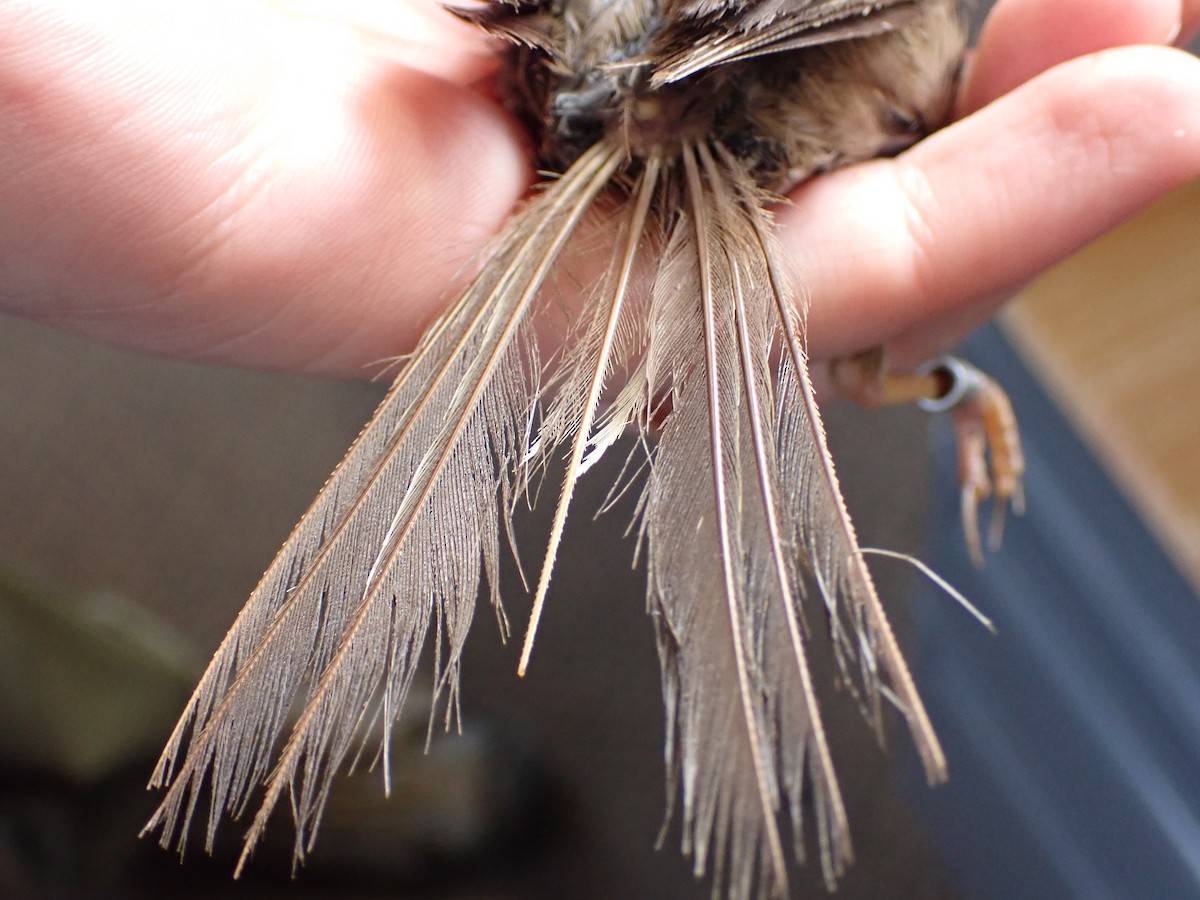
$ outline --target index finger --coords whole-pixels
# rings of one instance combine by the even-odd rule
[[[901,361],[916,362],[958,336],[940,331],[939,322],[987,317],[998,298],[1176,186],[1200,174],[1200,60],[1166,48],[1133,47],[1114,50],[1059,65],[896,158],[841,170],[807,184],[779,214],[782,242],[796,260],[811,302],[808,331],[812,355],[825,358],[908,337],[908,350]]]
[[[969,114],[1054,66],[1077,57],[1115,47],[1140,44],[1171,45],[1193,32],[1200,19],[1200,0],[999,0],[989,13],[967,71],[960,99],[960,114]]]

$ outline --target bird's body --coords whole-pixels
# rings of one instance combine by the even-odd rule
[[[209,839],[223,811],[239,812],[262,781],[266,794],[246,841],[252,847],[277,800],[291,794],[299,858],[307,850],[331,780],[365,721],[398,714],[424,642],[434,643],[436,689],[455,709],[460,654],[482,580],[492,585],[510,507],[552,455],[566,457],[567,470],[534,604],[534,624],[548,587],[575,479],[628,428],[666,419],[656,441],[645,441],[649,473],[639,509],[640,543],[664,675],[671,796],[681,804],[684,850],[733,899],[787,891],[782,819],[789,819],[802,855],[801,825],[812,816],[825,872],[832,881],[851,857],[847,820],[816,703],[806,649],[822,620],[841,678],[875,719],[886,695],[905,715],[931,780],[944,777],[944,760],[865,567],[838,488],[809,381],[791,275],[774,242],[769,206],[790,186],[820,171],[905,148],[946,118],[964,41],[953,0],[500,0],[458,13],[511,42],[501,83],[509,106],[530,128],[543,169],[555,174],[500,235],[478,277],[423,340],[373,419],[271,566],[216,655],[165,752],[155,779],[170,789],[153,822],[167,840],[186,829],[206,777],[213,778]],[[532,324],[557,265],[586,216],[602,217],[612,248],[559,352],[544,359]],[[290,737],[277,755],[276,739],[290,725]]]
[[[512,5],[501,2],[462,14],[517,43],[508,58],[505,82],[510,106],[537,136],[541,166],[560,173],[588,147],[605,139],[623,142],[633,163],[655,154],[677,158],[686,143],[717,142],[732,152],[764,188],[780,192],[819,171],[901,151],[947,118],[963,48],[963,35],[953,0],[862,2],[657,3],[652,0],[570,0]]]

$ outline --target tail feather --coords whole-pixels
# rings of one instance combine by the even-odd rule
[[[634,197],[629,205],[630,216],[625,229],[625,247],[619,258],[611,288],[599,295],[608,302],[593,304],[597,312],[593,325],[585,335],[586,343],[573,354],[577,361],[572,367],[574,376],[563,379],[565,384],[576,389],[562,388],[549,422],[542,432],[551,440],[571,429],[575,434],[533,604],[518,670],[523,676],[528,663],[575,486],[583,470],[584,456],[592,442],[592,428],[597,416],[603,391],[612,369],[614,360],[622,361],[645,342],[637,325],[642,317],[628,315],[626,304],[638,252],[645,242],[646,226],[658,184],[661,159],[652,156],[639,180]],[[556,421],[566,418],[567,427]]]
[[[783,344],[783,362],[778,379],[781,401],[777,444],[781,449],[781,478],[795,487],[791,494],[795,499],[782,520],[792,525],[794,546],[800,549],[797,558],[808,561],[827,610],[835,652],[843,671],[848,671],[847,659],[859,655],[865,690],[873,708],[878,707],[880,673],[876,660],[907,721],[930,784],[946,780],[947,772],[944,754],[879,598],[843,498],[809,375],[795,305],[785,289],[767,215],[753,216],[754,237],[765,261]],[[751,185],[744,191],[748,198],[755,192]],[[873,717],[878,728],[882,727],[877,713]],[[756,208],[751,200],[746,208]]]
[[[499,523],[507,513],[498,500],[515,464],[527,455],[525,422],[531,418],[539,366],[531,359],[533,303],[563,245],[622,161],[617,149],[597,146],[538,198],[509,231],[485,269],[418,351],[263,579],[214,658],[161,757],[152,783],[170,788],[146,830],[161,829],[164,844],[178,833],[181,847],[211,767],[213,775],[207,835],[209,848],[222,812],[241,813],[258,783],[266,779],[266,793],[247,835],[244,861],[284,790],[293,790],[297,860],[304,856],[335,769],[346,754],[362,717],[382,689],[387,715],[394,715],[403,701],[432,622],[436,626],[435,679],[455,704],[459,658],[481,580],[486,573],[497,605],[494,574],[499,556]],[[270,775],[271,756],[295,700],[305,689],[304,706]]]
[[[684,849],[732,900],[787,891],[786,820],[797,857],[804,856],[806,801],[811,795],[821,865],[831,885],[852,857],[848,826],[810,670],[810,643],[820,635],[804,617],[805,606],[823,605],[832,651],[844,677],[877,720],[885,696],[905,713],[931,780],[944,776],[944,760],[867,571],[840,493],[806,368],[801,324],[782,274],[765,197],[743,165],[719,148],[697,142],[675,159],[652,157],[629,178],[624,148],[603,141],[588,151],[517,218],[474,283],[419,347],[376,414],[289,540],[222,644],[163,753],[153,781],[169,789],[148,827],[182,843],[209,779],[208,844],[223,812],[244,812],[260,783],[265,791],[248,831],[239,871],[285,792],[291,800],[298,863],[309,851],[333,778],[367,719],[393,721],[405,700],[423,646],[433,644],[435,691],[455,714],[460,656],[482,580],[499,610],[495,573],[511,500],[561,447],[568,459],[520,667],[524,669],[577,479],[630,423],[646,431],[664,404],[672,407],[653,450],[638,516],[666,700],[670,806],[680,804]],[[581,220],[606,189],[626,193],[616,251],[547,381],[532,331],[536,298]],[[295,704],[301,707],[274,765],[272,759]],[[651,257],[656,260],[645,286],[637,275]]]
[[[643,504],[651,608],[658,630],[669,722],[667,760],[682,793],[684,846],[699,873],[713,868],[733,899],[786,889],[778,818],[785,810],[803,856],[804,793],[813,793],[820,858],[831,884],[852,857],[847,820],[816,698],[801,607],[814,586],[825,606],[835,654],[847,672],[857,671],[858,692],[875,708],[888,691],[896,695],[935,778],[942,757],[867,573],[837,485],[808,378],[792,301],[783,285],[764,201],[748,173],[734,160],[701,144],[684,154],[685,210],[674,227],[652,299],[647,395],[670,390],[673,410],[663,430]],[[771,347],[781,349],[782,363],[772,378]]]

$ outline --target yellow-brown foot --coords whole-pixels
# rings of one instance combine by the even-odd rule
[[[1010,505],[1018,515],[1024,507],[1023,480],[1025,465],[1016,419],[1009,398],[1001,386],[982,371],[961,359],[947,356],[930,362],[914,373],[887,373],[884,350],[880,347],[830,362],[830,377],[839,393],[868,408],[912,402],[931,412],[950,412],[956,440],[963,529],[971,559],[979,566],[984,560],[978,521],[979,505],[989,497],[994,498],[988,545],[993,549],[1000,544],[1006,510]]]

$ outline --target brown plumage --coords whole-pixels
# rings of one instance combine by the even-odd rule
[[[877,719],[884,695],[904,713],[931,781],[945,777],[942,753],[873,587],[838,487],[806,369],[802,318],[773,235],[769,206],[787,188],[823,170],[903,149],[942,121],[949,109],[964,39],[953,0],[497,0],[459,13],[512,43],[503,81],[510,108],[534,133],[543,167],[554,173],[499,237],[482,272],[424,339],[371,421],[269,568],[212,661],[161,758],[153,781],[169,790],[148,828],[182,842],[202,793],[209,792],[208,843],[223,813],[242,813],[265,790],[246,838],[245,862],[275,804],[286,794],[295,815],[297,860],[309,849],[334,773],[373,718],[395,719],[426,641],[434,644],[435,690],[455,715],[459,659],[482,581],[505,628],[495,576],[510,508],[551,456],[566,456],[567,471],[537,590],[524,667],[576,479],[623,431],[667,416],[657,439],[644,441],[649,462],[638,522],[664,679],[671,797],[682,806],[683,848],[731,899],[787,892],[786,816],[800,855],[806,795],[811,793],[821,864],[831,882],[852,857],[847,820],[816,702],[805,645],[823,620],[843,679]],[[587,216],[605,220],[613,241],[610,261],[554,359],[543,359],[532,329],[560,257]]]

